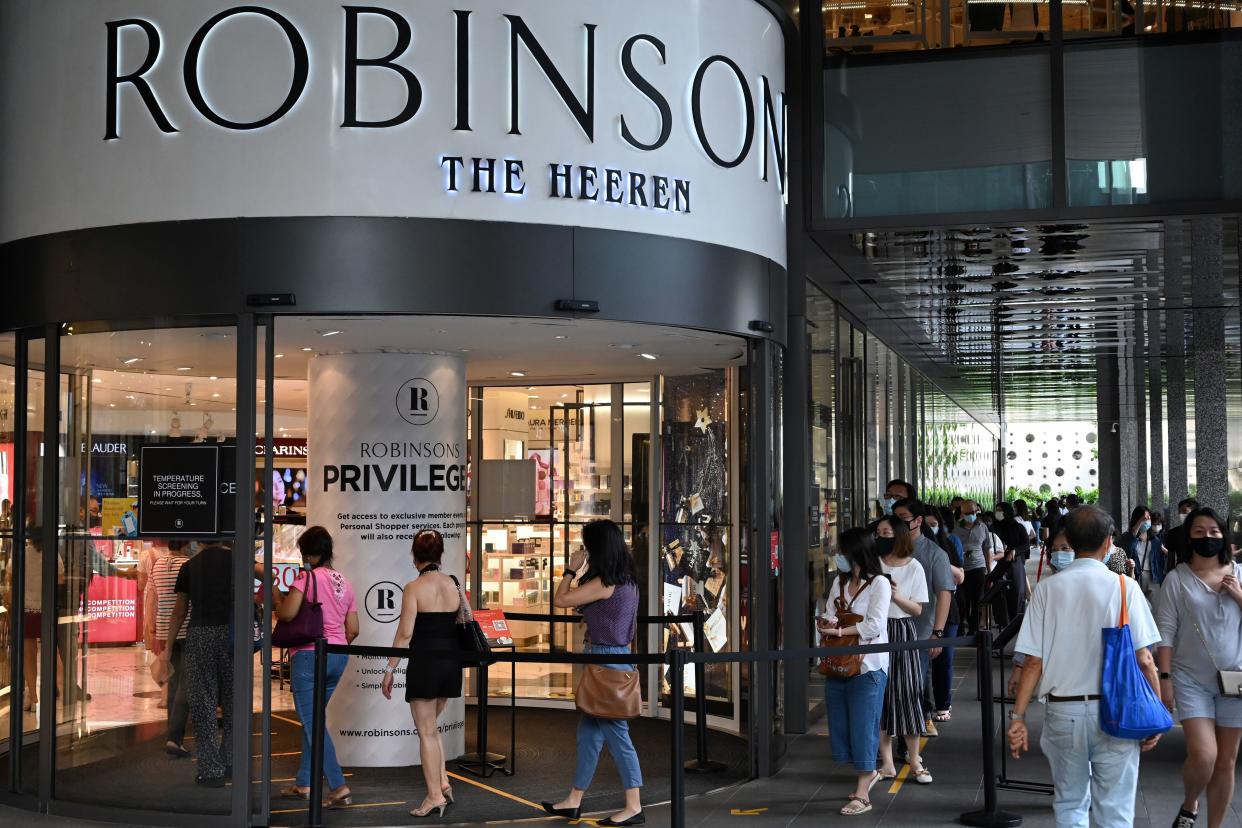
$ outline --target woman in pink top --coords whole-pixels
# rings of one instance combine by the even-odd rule
[[[304,566],[284,598],[278,592],[275,614],[280,621],[291,621],[296,617],[306,596],[321,605],[325,638],[331,644],[348,644],[358,635],[359,627],[354,590],[347,578],[332,567],[333,543],[330,533],[321,526],[312,526],[297,539]],[[303,726],[303,749],[295,783],[280,792],[286,798],[309,799],[311,749],[309,727],[313,719],[314,645],[308,644],[293,648],[291,658],[291,683],[296,709]],[[330,792],[324,803],[327,808],[352,804],[352,795],[347,785],[330,736],[325,727],[323,768]],[[341,654],[327,655],[325,703],[330,700],[348,662],[348,656]]]

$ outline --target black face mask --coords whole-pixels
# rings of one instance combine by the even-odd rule
[[[1207,558],[1217,558],[1224,549],[1224,538],[1203,537],[1191,539],[1190,546],[1193,553],[1199,556]]]
[[[875,540],[875,550],[881,557],[889,554],[893,551],[895,544],[895,538],[877,537]]]

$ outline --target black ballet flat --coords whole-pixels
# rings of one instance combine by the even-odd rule
[[[552,803],[546,802],[541,802],[543,809],[550,815],[576,821],[581,819],[581,807],[575,808],[556,808]]]
[[[595,824],[602,827],[606,826],[610,827],[615,826],[633,826],[644,825],[646,821],[643,812],[641,812],[626,820],[619,822],[613,821],[610,817],[599,821]]]

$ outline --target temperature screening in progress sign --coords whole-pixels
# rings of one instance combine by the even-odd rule
[[[214,445],[189,445],[185,446],[145,446],[141,448],[140,463],[139,534],[144,535],[214,535],[219,530],[219,447]]]

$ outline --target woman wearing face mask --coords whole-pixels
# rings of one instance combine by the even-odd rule
[[[874,653],[863,656],[860,674],[847,678],[825,678],[825,694],[833,759],[837,762],[851,764],[857,775],[855,790],[839,813],[847,817],[872,811],[869,791],[880,779],[876,761],[889,657],[888,653]],[[884,576],[872,533],[859,527],[841,533],[839,540],[840,552],[834,557],[838,575],[833,579],[823,613],[817,620],[817,628],[829,646],[842,635],[858,635],[860,646],[887,643],[887,617],[892,595],[890,583]],[[842,628],[836,618],[838,605],[864,618],[857,624]]]
[[[1049,577],[1061,571],[1070,565],[1074,561],[1075,555],[1063,528],[1047,543],[1047,567],[1040,570],[1041,577]],[[1026,658],[1023,654],[1015,652],[1013,658],[1013,667],[1007,687],[1009,696],[1013,697],[1016,693],[1021,677]]]
[[[923,674],[920,656],[915,650],[891,653],[881,726],[880,750],[882,779],[895,778],[897,771],[893,760],[892,735],[905,740],[911,777],[920,784],[929,784],[934,780],[920,760],[919,745],[924,725],[922,704]],[[914,551],[912,537],[904,521],[891,515],[880,522],[876,530],[875,547],[882,560],[882,570],[892,583],[892,597],[888,612],[887,633],[889,642],[903,643],[917,639],[915,621],[929,600],[925,570],[913,556]]]
[[[1154,521],[1152,513],[1143,504],[1133,510],[1131,517],[1129,530],[1120,537],[1119,544],[1131,562],[1134,575],[1146,592],[1154,585],[1162,582],[1164,575],[1164,551],[1162,541],[1154,529]]]
[[[1219,828],[1229,814],[1235,781],[1235,768],[1242,732],[1242,698],[1222,693],[1218,671],[1242,669],[1242,567],[1234,562],[1226,537],[1226,525],[1211,509],[1201,508],[1186,517],[1191,560],[1179,565],[1164,578],[1155,618],[1162,637],[1156,652],[1162,700],[1183,724],[1188,754],[1183,768],[1184,798],[1173,828],[1194,828],[1201,795],[1206,791],[1208,828]]]

